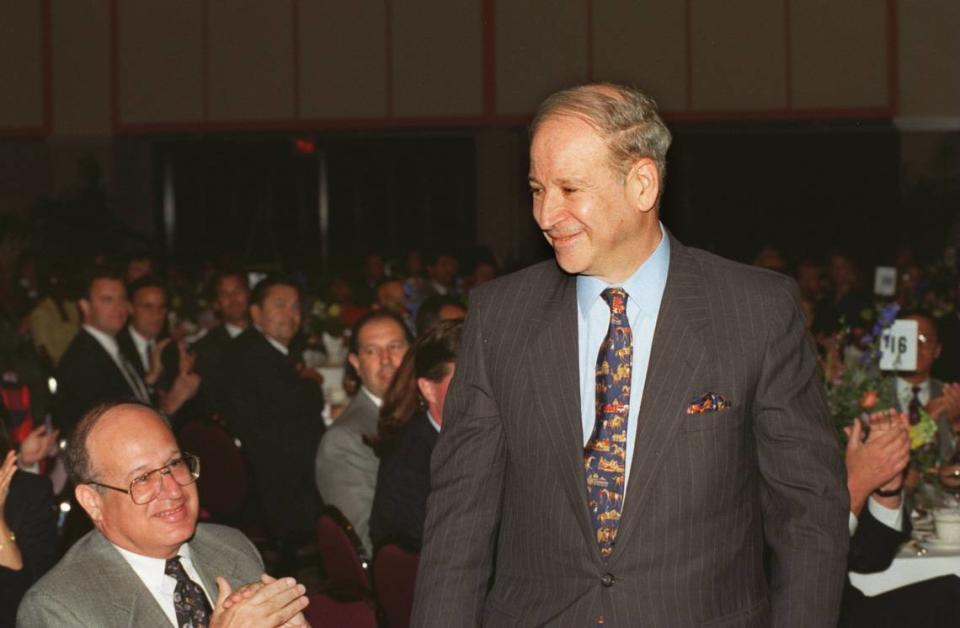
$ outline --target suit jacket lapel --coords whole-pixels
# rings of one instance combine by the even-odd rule
[[[167,626],[171,625],[169,620],[153,596],[116,548],[97,531],[92,531],[90,539],[92,553],[101,557],[103,561],[98,561],[98,569],[90,572],[90,577],[98,579],[104,591],[102,599],[109,600],[115,609],[118,625],[139,626]]]
[[[707,300],[698,264],[686,248],[671,236],[671,255],[668,277],[657,321],[638,420],[638,425],[626,497],[617,539],[617,544],[628,543],[642,516],[651,507],[645,505],[663,453],[677,433],[686,410],[688,390],[704,364],[704,356],[709,352],[710,340],[702,331],[707,322]],[[617,561],[618,553],[615,548],[610,559],[611,565]]]
[[[575,277],[563,274],[558,270],[556,283],[545,297],[539,318],[534,316],[534,334],[527,357],[527,368],[532,374],[533,390],[539,405],[540,414],[549,424],[542,430],[554,451],[558,474],[582,531],[592,544],[596,545],[587,507],[585,478],[583,463],[583,447],[579,371],[578,326]]]

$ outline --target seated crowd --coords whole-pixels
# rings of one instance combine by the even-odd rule
[[[306,625],[304,575],[323,568],[310,552],[321,507],[336,507],[357,537],[359,557],[371,561],[382,544],[397,543],[415,553],[421,545],[430,481],[430,457],[443,425],[444,400],[454,372],[471,289],[497,276],[497,266],[485,257],[466,278],[457,276],[457,257],[447,252],[407,256],[405,272],[391,272],[379,254],[368,254],[357,276],[336,275],[319,295],[302,276],[267,275],[253,282],[246,271],[224,268],[206,278],[207,294],[199,306],[160,277],[148,256],[134,256],[120,271],[101,264],[84,273],[71,300],[65,273],[51,270],[45,289],[7,301],[3,324],[0,493],[0,625],[51,625]],[[921,334],[916,371],[896,376],[898,407],[853,424],[846,447],[851,532],[850,571],[867,572],[886,569],[911,532],[910,419],[923,407],[937,423],[941,459],[955,458],[960,416],[957,325],[955,302],[935,314],[922,268],[907,257],[900,261],[896,299],[905,318],[916,320]],[[854,260],[838,252],[826,264],[804,259],[793,270],[826,378],[833,377],[843,363],[842,324],[856,328],[875,302],[862,288]],[[959,625],[960,578],[945,575],[870,598],[848,583],[840,625]],[[222,475],[219,456],[201,460],[184,450],[197,425],[211,426],[239,448],[243,466],[240,476]],[[204,500],[205,490],[249,488],[238,506],[225,512]],[[754,262],[786,273],[782,255],[768,246]]]

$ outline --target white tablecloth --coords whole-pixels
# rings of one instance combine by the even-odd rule
[[[907,543],[902,548],[890,567],[886,571],[870,574],[849,573],[851,584],[868,596],[875,596],[891,590],[929,579],[951,574],[960,576],[960,550],[955,549],[947,550],[927,546],[927,554],[918,557],[911,544]]]

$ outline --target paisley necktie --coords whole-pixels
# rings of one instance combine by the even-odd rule
[[[180,556],[166,560],[165,574],[176,579],[177,583],[174,592],[174,607],[179,628],[205,628],[209,623],[211,608],[201,587],[188,576],[180,561]]]

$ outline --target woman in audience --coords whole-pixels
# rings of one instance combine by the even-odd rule
[[[448,387],[454,373],[463,322],[458,319],[441,322],[419,338],[404,359],[387,392],[381,409],[376,450],[381,459],[370,523],[371,537],[375,547],[387,540],[403,541],[419,549],[426,512],[426,502],[430,489],[430,458],[442,424],[444,403]]]
[[[17,455],[11,448],[7,428],[0,419],[0,503],[0,627],[13,626],[18,605],[26,590],[55,563],[56,556],[57,536],[56,513],[50,481],[45,477],[17,470]]]

